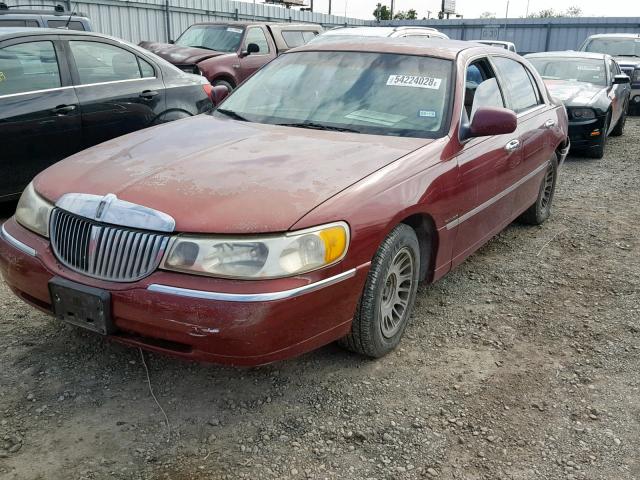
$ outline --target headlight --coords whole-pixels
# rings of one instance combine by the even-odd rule
[[[31,182],[25,189],[21,196],[16,209],[15,218],[22,226],[36,233],[48,238],[48,228],[50,215],[53,209],[53,205],[48,202],[37,194]]]
[[[345,256],[349,242],[349,229],[346,223],[339,222],[281,235],[218,237],[183,235],[174,238],[162,263],[162,268],[166,269],[218,277],[245,279],[277,278],[296,275],[318,269],[338,262]]]
[[[596,116],[594,110],[587,108],[571,108],[570,111],[572,119],[579,120],[583,120],[594,119]]]
[[[636,68],[633,73],[632,78],[632,83],[635,83],[640,82],[640,68]]]

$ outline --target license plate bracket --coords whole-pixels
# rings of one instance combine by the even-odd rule
[[[112,334],[115,330],[111,313],[111,294],[104,290],[75,283],[65,279],[55,277],[49,281],[49,289],[52,301],[53,312],[56,318],[71,324],[105,335]]]

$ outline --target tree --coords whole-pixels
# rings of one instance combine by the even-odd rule
[[[568,17],[581,17],[582,15],[582,10],[580,7],[574,6],[570,6],[564,14]]]
[[[540,11],[529,14],[527,18],[547,18],[570,17],[582,17],[582,9],[576,6],[572,6],[565,11],[557,11],[552,8],[540,10]]]
[[[400,11],[394,15],[393,19],[406,20],[416,20],[417,18],[417,13],[415,9],[410,9],[407,11]]]
[[[387,6],[386,5],[382,5],[378,3],[376,8],[373,13],[374,17],[379,21],[384,20],[391,20],[391,13]]]
[[[486,11],[482,13],[479,18],[484,19],[491,19],[496,18],[496,16],[494,12],[492,12]]]

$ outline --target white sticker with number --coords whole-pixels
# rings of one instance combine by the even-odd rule
[[[387,81],[386,85],[395,86],[408,87],[432,89],[439,90],[442,80],[443,79],[423,76],[403,75],[395,74],[397,75],[390,75]]]

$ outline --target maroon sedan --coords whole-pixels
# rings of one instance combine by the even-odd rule
[[[133,133],[82,152],[46,170],[24,191],[15,216],[1,227],[0,268],[8,286],[25,301],[63,320],[123,342],[191,359],[243,365],[261,364],[297,355],[337,340],[350,349],[377,358],[397,346],[410,318],[419,281],[436,282],[516,218],[537,225],[549,218],[558,168],[569,149],[565,108],[550,99],[540,78],[526,60],[505,50],[476,47],[472,43],[436,40],[420,44],[397,39],[374,39],[350,43],[316,44],[290,51],[266,66],[228,97],[216,112]]]

